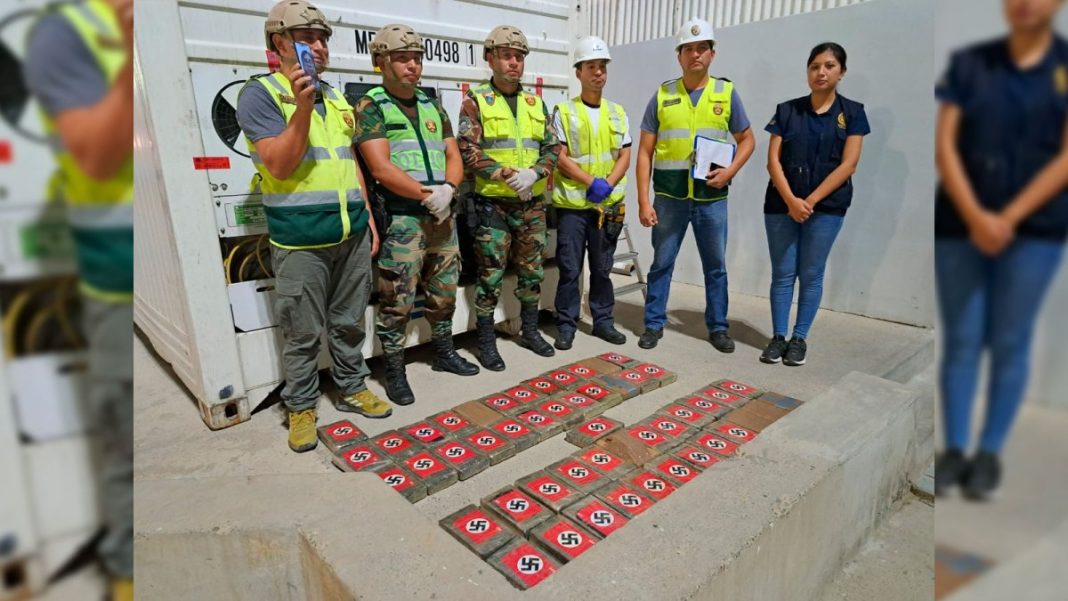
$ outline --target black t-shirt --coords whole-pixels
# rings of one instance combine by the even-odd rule
[[[779,104],[773,117],[764,130],[783,137],[780,160],[794,196],[804,199],[816,189],[828,175],[841,165],[846,137],[853,135],[867,135],[871,131],[863,105],[838,94],[830,109],[822,114],[817,114],[811,105],[810,96],[806,95]],[[851,204],[853,190],[851,179],[814,206],[815,211],[844,215]],[[770,179],[765,196],[764,212],[768,214],[783,214],[788,212],[788,208]]]
[[[962,114],[957,145],[969,180],[982,207],[996,211],[1005,207],[1061,152],[1068,119],[1068,42],[1057,35],[1050,50],[1040,63],[1022,71],[1013,61],[1005,38],[978,44],[959,51],[952,56],[948,70],[936,87],[936,97],[942,102],[960,106]],[[1068,234],[1068,189],[1064,189],[1020,226],[1019,235],[1064,240]],[[937,237],[967,237],[969,231],[940,183],[936,194],[935,231]]]

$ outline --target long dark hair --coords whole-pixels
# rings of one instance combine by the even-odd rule
[[[840,65],[843,72],[847,70],[847,54],[844,48],[839,44],[832,42],[823,42],[814,47],[810,52],[806,66],[810,65],[817,56],[825,52],[830,51]]]

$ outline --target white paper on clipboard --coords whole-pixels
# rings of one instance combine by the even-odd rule
[[[714,165],[720,167],[728,167],[733,161],[735,150],[735,145],[698,135],[694,140],[694,163],[692,169],[692,178],[699,180],[706,180],[707,175]]]

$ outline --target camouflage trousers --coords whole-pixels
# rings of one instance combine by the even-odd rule
[[[439,225],[431,215],[392,215],[382,238],[377,263],[378,269],[377,286],[378,294],[377,333],[385,353],[403,351],[407,325],[414,306],[417,289],[421,283],[425,296],[424,314],[434,333],[451,335],[459,268],[459,253],[455,223],[452,218]]]
[[[517,277],[515,295],[522,305],[537,305],[540,299],[540,285],[543,279],[543,255],[546,244],[546,212],[541,198],[526,202],[493,202],[486,199],[477,199],[475,205],[478,215],[478,222],[474,234],[476,256],[479,264],[479,278],[476,296],[476,316],[492,315],[500,297],[504,273],[509,261],[514,265]]]

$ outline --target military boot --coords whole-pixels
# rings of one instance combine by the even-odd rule
[[[547,357],[554,356],[555,352],[551,345],[545,340],[541,336],[538,330],[538,309],[537,305],[524,305],[521,310],[521,335],[519,339],[519,345],[529,349],[541,356]]]
[[[435,334],[432,340],[435,352],[435,357],[432,364],[433,371],[444,371],[464,376],[469,376],[478,374],[480,370],[476,365],[466,360],[456,352],[451,334]]]
[[[388,398],[397,405],[409,405],[415,401],[414,394],[407,380],[405,363],[403,351],[386,353],[384,356],[386,369],[385,387]]]
[[[492,371],[503,371],[506,366],[497,349],[496,342],[496,334],[492,315],[486,316],[478,316],[476,321],[479,346],[479,361],[483,367]]]

